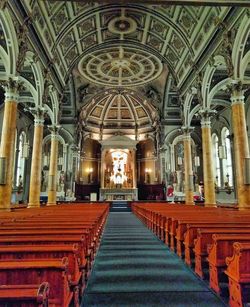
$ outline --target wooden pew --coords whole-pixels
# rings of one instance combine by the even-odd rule
[[[23,245],[25,246],[20,245],[0,246],[0,260],[8,260],[31,259],[59,259],[67,257],[68,261],[68,272],[71,277],[70,285],[73,291],[77,291],[77,287],[82,292],[85,285],[86,269],[86,260],[83,256],[77,244],[71,245]]]
[[[39,284],[43,282],[47,282],[50,284],[49,307],[51,303],[51,305],[57,307],[68,307],[72,301],[73,297],[73,293],[70,290],[70,282],[71,278],[68,272],[68,261],[67,257],[62,259],[30,259],[26,260],[22,259],[18,260],[0,260],[0,277],[1,283],[9,286],[12,285],[20,285]]]
[[[207,263],[206,259],[208,255],[208,245],[211,245],[213,241],[213,238],[217,238],[218,241],[220,241],[220,246],[223,251],[226,255],[230,255],[232,252],[232,246],[234,242],[238,240],[242,241],[246,241],[250,240],[250,229],[246,229],[242,228],[243,229],[222,229],[218,230],[214,229],[215,230],[209,229],[198,229],[197,235],[197,239],[195,241],[194,251],[195,253],[195,273],[202,278],[204,277],[204,271],[203,273],[204,264]]]
[[[177,245],[176,238],[177,234],[180,240],[183,240],[183,235],[187,228],[188,223],[189,224],[200,223],[206,224],[210,223],[211,224],[215,224],[220,225],[234,223],[244,223],[249,225],[250,214],[240,216],[236,216],[232,217],[227,215],[226,213],[224,214],[221,213],[216,215],[216,211],[214,212],[205,212],[201,213],[201,212],[192,213],[192,217],[188,216],[182,217],[172,218],[172,221],[170,231],[170,246],[171,250],[175,251]]]
[[[226,257],[232,256],[233,252],[233,246],[236,241],[242,243],[246,242],[246,243],[250,242],[250,235],[246,233],[242,235],[238,233],[231,234],[227,233],[228,234],[216,234],[212,235],[212,240],[213,240],[212,244],[208,246],[208,259],[209,267],[210,287],[219,294],[221,291],[220,282],[225,278],[224,271],[226,268]],[[250,258],[248,261],[250,262]]]
[[[0,248],[3,252],[2,257],[15,258],[17,254],[19,258],[27,259],[41,257],[48,260],[57,257],[69,256],[68,271],[71,277],[70,286],[78,285],[82,269],[87,270],[82,285],[86,279],[87,271],[90,267],[87,262],[89,251],[93,250],[90,261],[92,261],[105,223],[108,212],[108,206],[97,206],[78,207],[74,206],[62,206],[60,209],[57,207],[31,209],[28,215],[26,211],[18,210],[18,214],[14,213],[9,213],[0,219]],[[70,244],[78,243],[81,256],[74,260],[72,253],[70,255]]]
[[[229,291],[230,295],[229,302],[230,307],[238,306],[241,307],[250,302],[250,260],[249,262],[250,256],[250,243],[243,243],[235,242],[233,246],[233,257],[227,257],[226,260],[227,268],[225,272],[229,279]]]
[[[209,222],[202,222],[194,224],[187,224],[186,231],[184,234],[184,240],[179,244],[183,244],[185,249],[185,261],[187,265],[191,266],[192,262],[192,258],[194,258],[193,247],[194,249],[194,241],[197,237],[197,233],[198,229],[202,229],[204,228],[208,230],[209,229],[217,229],[219,233],[222,229],[236,229],[234,230],[241,229],[250,229],[250,225],[249,222],[242,221],[240,222],[222,222],[220,223],[214,222],[207,221]]]
[[[0,307],[19,307],[17,306],[25,307],[29,307],[33,306],[40,307],[48,307],[49,291],[49,285],[46,281],[39,285],[0,285]]]

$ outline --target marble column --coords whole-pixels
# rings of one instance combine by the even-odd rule
[[[50,126],[49,128],[51,132],[51,146],[50,163],[49,170],[48,191],[48,201],[47,205],[56,205],[57,183],[57,175],[58,155],[58,130],[61,128],[57,126]]]
[[[242,91],[240,87],[235,86],[232,90],[231,98],[232,104],[232,120],[234,139],[234,153],[235,161],[236,182],[238,201],[238,205],[239,209],[250,208],[250,184],[245,184],[244,180],[245,162],[245,158],[249,158],[249,148],[247,132],[246,125],[246,121],[244,101],[244,96]]]
[[[213,110],[201,110],[200,114],[202,118],[201,122],[202,136],[202,141],[203,163],[203,174],[204,188],[205,206],[215,206],[216,202],[215,191],[215,185],[214,170],[213,166],[214,164],[212,154],[212,149],[211,126],[211,122],[210,118],[212,114],[214,114]]]
[[[191,141],[190,128],[186,127],[181,129],[183,129],[183,135],[184,155],[184,162],[185,182],[185,203],[189,205],[193,205],[194,203],[194,196],[193,189],[194,191],[193,182],[192,158]]]
[[[5,93],[4,112],[2,130],[1,136],[0,155],[0,210],[6,211],[10,211],[12,189],[13,171],[15,144],[16,123],[17,117],[17,112],[18,94],[21,87],[20,83],[11,79],[8,80],[10,81],[2,82],[2,84],[5,89]]]
[[[44,121],[44,112],[42,108],[31,109],[35,117],[34,124],[34,130],[33,147],[32,154],[31,171],[30,180],[29,199],[28,208],[40,207],[40,202],[41,180],[42,157],[42,143],[43,139]]]

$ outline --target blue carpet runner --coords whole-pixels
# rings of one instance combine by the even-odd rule
[[[161,242],[131,213],[110,213],[101,242],[100,248],[97,254],[92,272],[85,291],[82,302],[81,307],[100,306],[100,307],[111,306],[115,307],[126,306],[130,307],[139,306],[189,306],[210,307],[225,306],[225,304],[207,287],[205,283],[196,277],[190,269],[186,267],[184,263]]]
[[[131,212],[131,208],[128,206],[128,202],[126,201],[114,201],[111,203],[110,212]]]

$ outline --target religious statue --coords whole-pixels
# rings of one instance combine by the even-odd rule
[[[65,178],[65,174],[63,170],[62,172],[61,170],[59,178],[58,191],[60,192],[64,191]]]
[[[19,194],[23,192],[23,184],[22,175],[20,175],[18,181],[17,193]]]

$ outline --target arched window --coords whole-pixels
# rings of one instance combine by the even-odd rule
[[[230,185],[228,186],[233,186],[233,178],[232,159],[231,152],[230,133],[229,131],[225,126],[222,130],[221,135],[223,152],[225,153],[223,157],[223,176],[224,186]]]
[[[23,187],[24,170],[25,164],[25,158],[27,158],[27,150],[26,135],[24,131],[22,131],[19,137],[18,142],[18,154],[17,165],[17,169],[16,186],[20,189],[24,188]]]
[[[221,179],[220,162],[218,152],[218,138],[216,134],[214,133],[212,136],[212,142],[213,160],[214,174],[215,178],[215,182],[220,188],[221,184]]]

